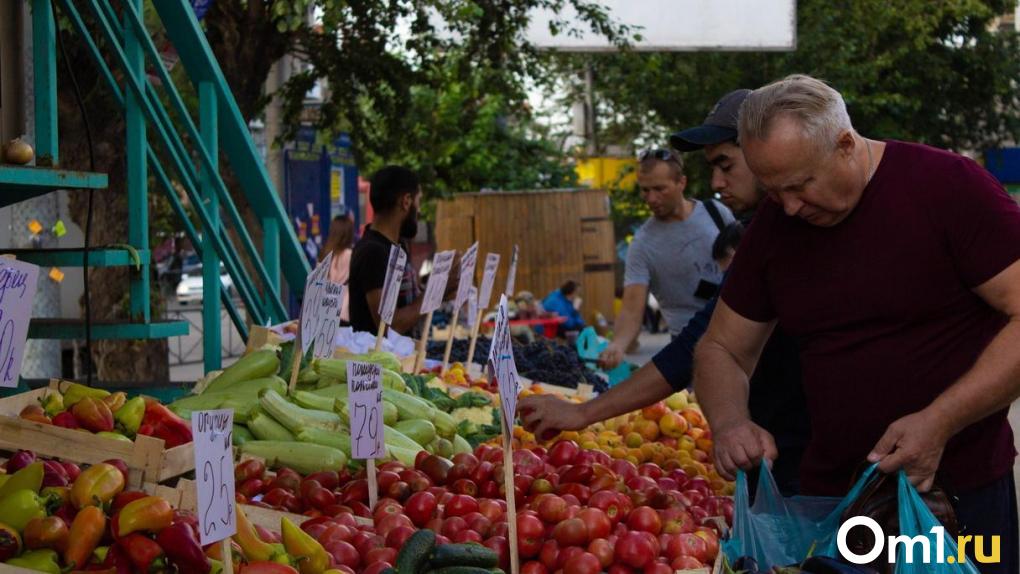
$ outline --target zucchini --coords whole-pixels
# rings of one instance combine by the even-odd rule
[[[399,421],[399,414],[397,408],[390,402],[384,400],[382,403],[384,425],[391,426]]]
[[[346,394],[334,400],[332,410],[340,416],[341,420],[344,424],[349,426],[349,411],[347,398]],[[399,420],[399,414],[397,408],[390,402],[382,400],[383,417],[384,425],[391,426]],[[319,399],[310,399],[317,404]]]
[[[472,453],[473,450],[469,442],[463,437],[458,434],[455,434],[452,442],[453,446],[452,454],[468,453]]]
[[[417,455],[421,448],[411,449],[404,448],[390,444],[386,445],[388,455],[390,459],[397,461],[408,467],[413,467]]]
[[[254,436],[248,428],[244,425],[234,424],[232,431],[233,432],[232,439],[233,446],[238,446],[250,440],[256,440]]]
[[[409,537],[398,553],[395,563],[395,568],[399,574],[418,574],[422,571],[430,556],[436,548],[436,534],[429,529],[421,529]]]
[[[436,428],[431,422],[424,420],[408,420],[397,422],[392,428],[412,439],[423,447],[428,445],[434,441],[437,435]]]
[[[349,391],[345,382],[342,384],[332,385],[318,388],[308,392],[321,396],[333,399],[340,398],[347,398]]]
[[[324,470],[342,471],[346,465],[348,459],[343,452],[337,449],[312,443],[292,441],[271,441],[257,440],[247,442],[239,447],[242,454],[247,454],[261,458],[267,461],[267,465],[275,468],[282,466],[290,467],[302,474],[310,474]]]
[[[346,456],[350,457],[352,452],[351,437],[349,432],[332,432],[312,427],[309,427],[297,433],[296,437],[297,441],[312,443],[331,447],[342,451]]]
[[[306,391],[295,391],[289,396],[296,404],[304,408],[328,412],[333,412],[334,400],[328,397]]]
[[[437,433],[444,438],[451,439],[456,435],[457,423],[450,414],[435,408],[435,415],[432,422],[434,423]]]
[[[431,404],[417,397],[410,395],[398,392],[388,388],[383,388],[383,398],[387,401],[391,402],[398,410],[398,415],[400,420],[426,420],[433,423],[437,410]]]
[[[424,449],[422,445],[401,432],[391,427],[384,427],[384,440],[387,445],[394,446],[405,449],[414,451],[416,453]]]
[[[488,569],[499,567],[499,557],[497,553],[488,547],[476,544],[445,544],[436,547],[429,562],[432,569],[461,566]]]
[[[350,360],[359,361],[358,357],[351,359],[317,359],[313,361],[313,367],[320,377],[334,379],[340,385],[346,385],[347,379],[347,365]],[[407,387],[402,377],[397,373],[383,366],[381,375],[382,379],[382,386],[402,393],[407,392]],[[360,361],[363,362],[373,362],[371,361]]]
[[[207,385],[204,392],[226,390],[231,389],[243,382],[267,377],[277,374],[281,362],[275,351],[266,350],[253,352],[244,356],[224,371]]]
[[[250,419],[253,413],[259,406],[259,399],[256,397],[242,397],[227,398],[218,408],[226,409],[230,409],[234,411],[234,421],[241,423],[247,423]]]
[[[261,440],[288,441],[295,441],[295,436],[289,430],[263,411],[257,408],[252,414],[247,424],[247,426],[256,439]]]
[[[331,431],[339,430],[343,427],[340,417],[334,413],[308,409],[303,408],[289,402],[273,390],[269,389],[260,394],[260,404],[263,410],[292,432],[296,433],[307,427],[312,426]]]
[[[354,360],[378,364],[384,368],[392,371],[399,372],[403,369],[399,359],[394,353],[385,351],[373,351],[354,356]]]

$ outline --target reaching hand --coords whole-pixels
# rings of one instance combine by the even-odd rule
[[[603,350],[598,359],[598,363],[601,368],[606,371],[614,369],[622,363],[624,356],[624,349],[618,346],[614,343],[611,343]]]
[[[921,492],[926,492],[931,489],[948,438],[946,431],[935,418],[924,411],[920,411],[904,417],[892,423],[868,456],[869,463],[879,462],[878,470],[887,474],[903,469],[914,486]]]
[[[535,434],[537,440],[547,440],[552,438],[562,430],[578,430],[586,427],[588,423],[583,415],[581,404],[572,403],[549,395],[532,395],[521,400],[518,407],[524,429]]]
[[[764,458],[769,464],[778,457],[778,452],[772,435],[764,429],[749,420],[744,420],[731,426],[724,426],[713,431],[716,469],[722,477],[728,480],[734,480],[738,469],[749,470],[757,466]]]

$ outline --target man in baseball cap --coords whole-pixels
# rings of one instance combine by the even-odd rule
[[[712,168],[711,188],[730,209],[742,219],[748,217],[762,198],[762,193],[756,186],[753,175],[746,165],[738,141],[737,123],[741,105],[752,90],[740,89],[724,95],[714,106],[702,124],[673,134],[669,140],[672,147],[682,152],[687,152],[704,149],[706,158]]]

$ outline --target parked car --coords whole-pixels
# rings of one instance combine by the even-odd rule
[[[186,267],[176,288],[176,295],[178,303],[184,305],[191,303],[201,303],[203,300],[203,281],[202,268],[201,264],[196,265],[188,265],[185,261]],[[231,296],[234,292],[232,279],[226,273],[222,262],[220,265],[220,276],[221,284]]]

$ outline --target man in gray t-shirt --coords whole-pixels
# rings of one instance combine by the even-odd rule
[[[671,333],[677,335],[692,317],[714,294],[722,280],[722,271],[712,257],[712,245],[720,230],[706,203],[685,198],[686,178],[683,174],[683,163],[679,156],[667,150],[655,150],[641,155],[638,183],[643,198],[653,213],[636,234],[628,250],[624,282],[623,305],[614,325],[615,337],[600,357],[600,364],[608,370],[621,363],[625,351],[638,336],[649,291],[656,297]],[[732,214],[725,206],[712,202],[712,206],[723,226],[735,220]]]

